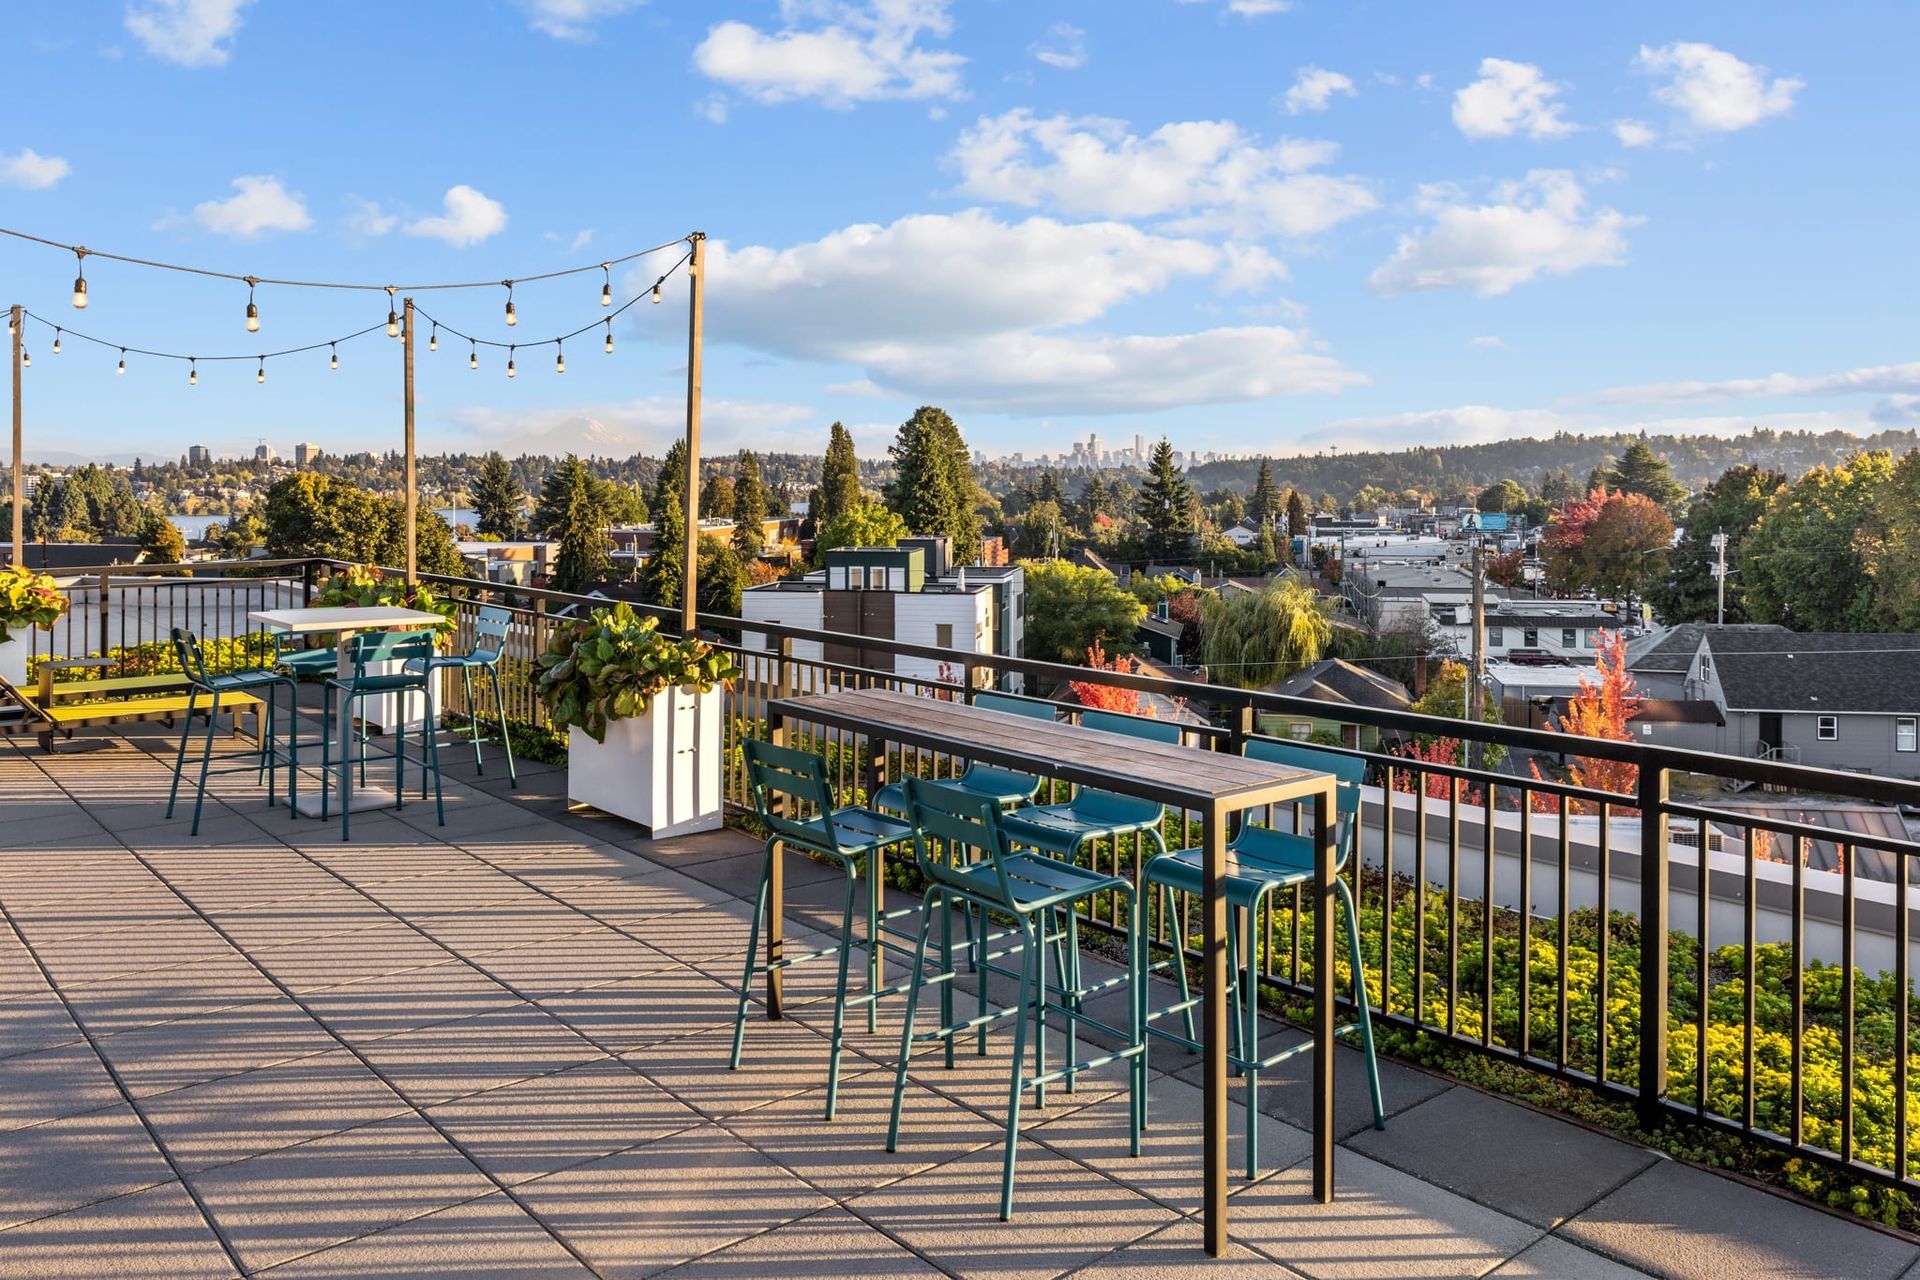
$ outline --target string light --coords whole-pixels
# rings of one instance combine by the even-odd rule
[[[337,370],[339,366],[337,351],[337,344],[329,342],[329,345],[332,353],[330,357],[330,370]]]
[[[515,362],[513,357],[517,348],[510,346],[509,351],[509,359],[506,368],[506,376],[511,379],[516,377],[516,371]]]
[[[605,277],[600,302],[601,307],[610,307],[612,303],[612,297],[610,279],[610,263],[601,263],[602,269]]]
[[[432,325],[428,347],[429,352],[437,351],[437,322]]]
[[[394,287],[389,286],[387,290],[390,304],[389,314],[386,321],[386,334],[391,338],[396,338],[400,336],[399,319],[393,304]]]
[[[611,354],[614,350],[614,341],[611,318],[606,319],[606,333],[604,347],[606,353]]]
[[[55,325],[44,317],[22,308],[22,320],[34,319],[53,331],[53,340],[59,352],[65,350],[65,338],[71,337],[118,353],[116,374],[124,374],[126,358],[130,355],[146,355],[157,359],[187,361],[190,365],[190,383],[198,383],[193,375],[200,357],[175,351],[168,351],[125,345],[77,330],[69,330],[63,325]],[[210,360],[227,361],[255,360],[257,365],[263,365],[265,360],[328,349],[330,356],[330,367],[337,368],[337,347],[339,342],[346,342],[373,333],[380,326],[374,325],[327,340],[318,341],[300,346],[250,355],[219,355],[205,357]]]
[[[121,355],[116,372],[117,376],[122,376],[126,373],[125,348],[121,348]]]
[[[664,276],[661,280],[657,280],[651,291],[651,299],[652,303],[658,305],[663,301],[662,287]]]
[[[256,377],[256,384],[263,384],[265,380],[264,375],[264,356],[260,356]]]
[[[477,345],[470,338],[470,357],[469,366],[470,370],[478,370],[477,351]]]
[[[31,368],[31,359],[30,352],[23,348],[22,353],[22,366],[25,368]]]
[[[82,248],[76,248],[77,273],[73,288],[72,304],[75,309],[83,310],[88,306],[87,283],[84,277],[84,257],[86,251]]]
[[[259,331],[260,326],[258,309],[254,299],[255,280],[249,277],[249,299],[246,310],[246,330],[251,333]]]
[[[61,342],[61,338],[62,330],[56,326],[55,335],[52,345],[52,354],[57,355],[61,354],[62,347]]]
[[[505,324],[510,327],[518,325],[513,298],[513,280],[502,281],[507,290],[507,297],[504,315]]]
[[[563,347],[557,340],[556,343],[556,360],[555,373],[563,375],[566,371]]]
[[[197,385],[197,361],[194,357],[189,357],[190,365],[188,384],[191,386]]]

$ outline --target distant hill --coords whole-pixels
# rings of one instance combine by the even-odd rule
[[[1275,482],[1315,496],[1330,494],[1343,505],[1370,484],[1395,493],[1407,487],[1444,495],[1510,478],[1533,489],[1550,470],[1563,470],[1582,484],[1595,467],[1610,464],[1634,441],[1641,440],[1670,463],[1676,480],[1696,491],[1732,465],[1761,465],[1796,477],[1818,465],[1839,462],[1855,451],[1885,449],[1901,454],[1920,446],[1920,432],[1891,430],[1863,437],[1840,432],[1789,432],[1758,428],[1740,436],[1612,434],[1583,436],[1563,432],[1546,439],[1520,439],[1473,445],[1297,456],[1273,455]],[[1244,492],[1250,490],[1257,476],[1258,459],[1206,463],[1189,471],[1190,481],[1202,492],[1224,487]]]

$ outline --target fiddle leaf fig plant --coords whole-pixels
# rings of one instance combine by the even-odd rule
[[[546,652],[539,657],[538,689],[555,729],[577,726],[597,743],[604,743],[609,723],[645,714],[655,696],[677,685],[702,693],[733,680],[740,673],[731,656],[698,639],[679,639],[660,634],[655,617],[636,615],[629,605],[621,601],[610,607],[596,607],[586,616],[559,626]]]

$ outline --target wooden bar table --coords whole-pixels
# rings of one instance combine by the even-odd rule
[[[249,620],[264,627],[292,634],[337,634],[336,677],[344,683],[353,677],[350,638],[359,631],[427,629],[442,627],[447,620],[439,614],[402,607],[385,605],[364,607],[311,607],[249,612]],[[353,812],[388,807],[396,801],[392,793],[377,787],[349,787],[346,775],[352,754],[353,730],[347,716],[343,695],[338,708],[336,732],[340,781],[337,800],[350,796]],[[320,797],[302,793],[298,798],[297,811],[304,816],[320,817]],[[424,719],[432,731],[432,699]]]
[[[1332,776],[1179,744],[1168,744],[887,690],[869,689],[774,699],[768,706],[773,740],[784,743],[791,725],[814,726],[865,739],[869,795],[892,747],[913,747],[1139,797],[1201,815],[1204,832],[1204,1236],[1207,1253],[1220,1257],[1227,1248],[1229,1021],[1227,931],[1229,905],[1222,886],[1228,867],[1229,823],[1236,814],[1269,804],[1310,804],[1317,848],[1313,909],[1313,965],[1316,982],[1312,1096],[1314,1193],[1322,1203],[1333,1200],[1334,1121],[1334,841],[1335,785]],[[783,916],[782,849],[772,860],[767,931],[768,960],[780,958]],[[782,972],[768,973],[768,1017],[781,1017]]]

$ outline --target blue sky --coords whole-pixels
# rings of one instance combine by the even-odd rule
[[[713,239],[706,381],[710,448],[819,448],[836,417],[874,454],[917,403],[944,404],[985,452],[1057,452],[1088,433],[1236,452],[1408,446],[1621,426],[1732,432],[1753,423],[1865,430],[1920,421],[1910,75],[1920,12],[1901,4],[1432,5],[1306,0],[785,0],[534,0],[347,7],[218,0],[137,0],[23,8],[0,58],[14,107],[0,122],[0,224],[70,244],[246,274],[354,281],[492,280],[596,262],[704,229]],[[400,353],[383,335],[279,362],[204,366],[191,389],[183,367],[100,350],[29,326],[28,452],[177,455],[188,445],[377,448],[398,442]],[[468,370],[462,342],[420,355],[420,447],[660,452],[678,427],[684,374],[684,283],[659,308],[641,304],[617,323],[615,355],[583,337],[557,377],[550,348]],[[385,317],[385,296],[261,288],[262,332],[244,331],[245,286],[89,259],[90,308],[70,308],[71,256],[2,240],[0,298],[120,344],[199,354],[244,354],[328,339]],[[432,313],[484,338],[537,340],[599,320],[597,274],[516,290],[517,328],[502,324],[503,289],[419,296]],[[671,255],[618,273],[620,299],[647,288]]]

